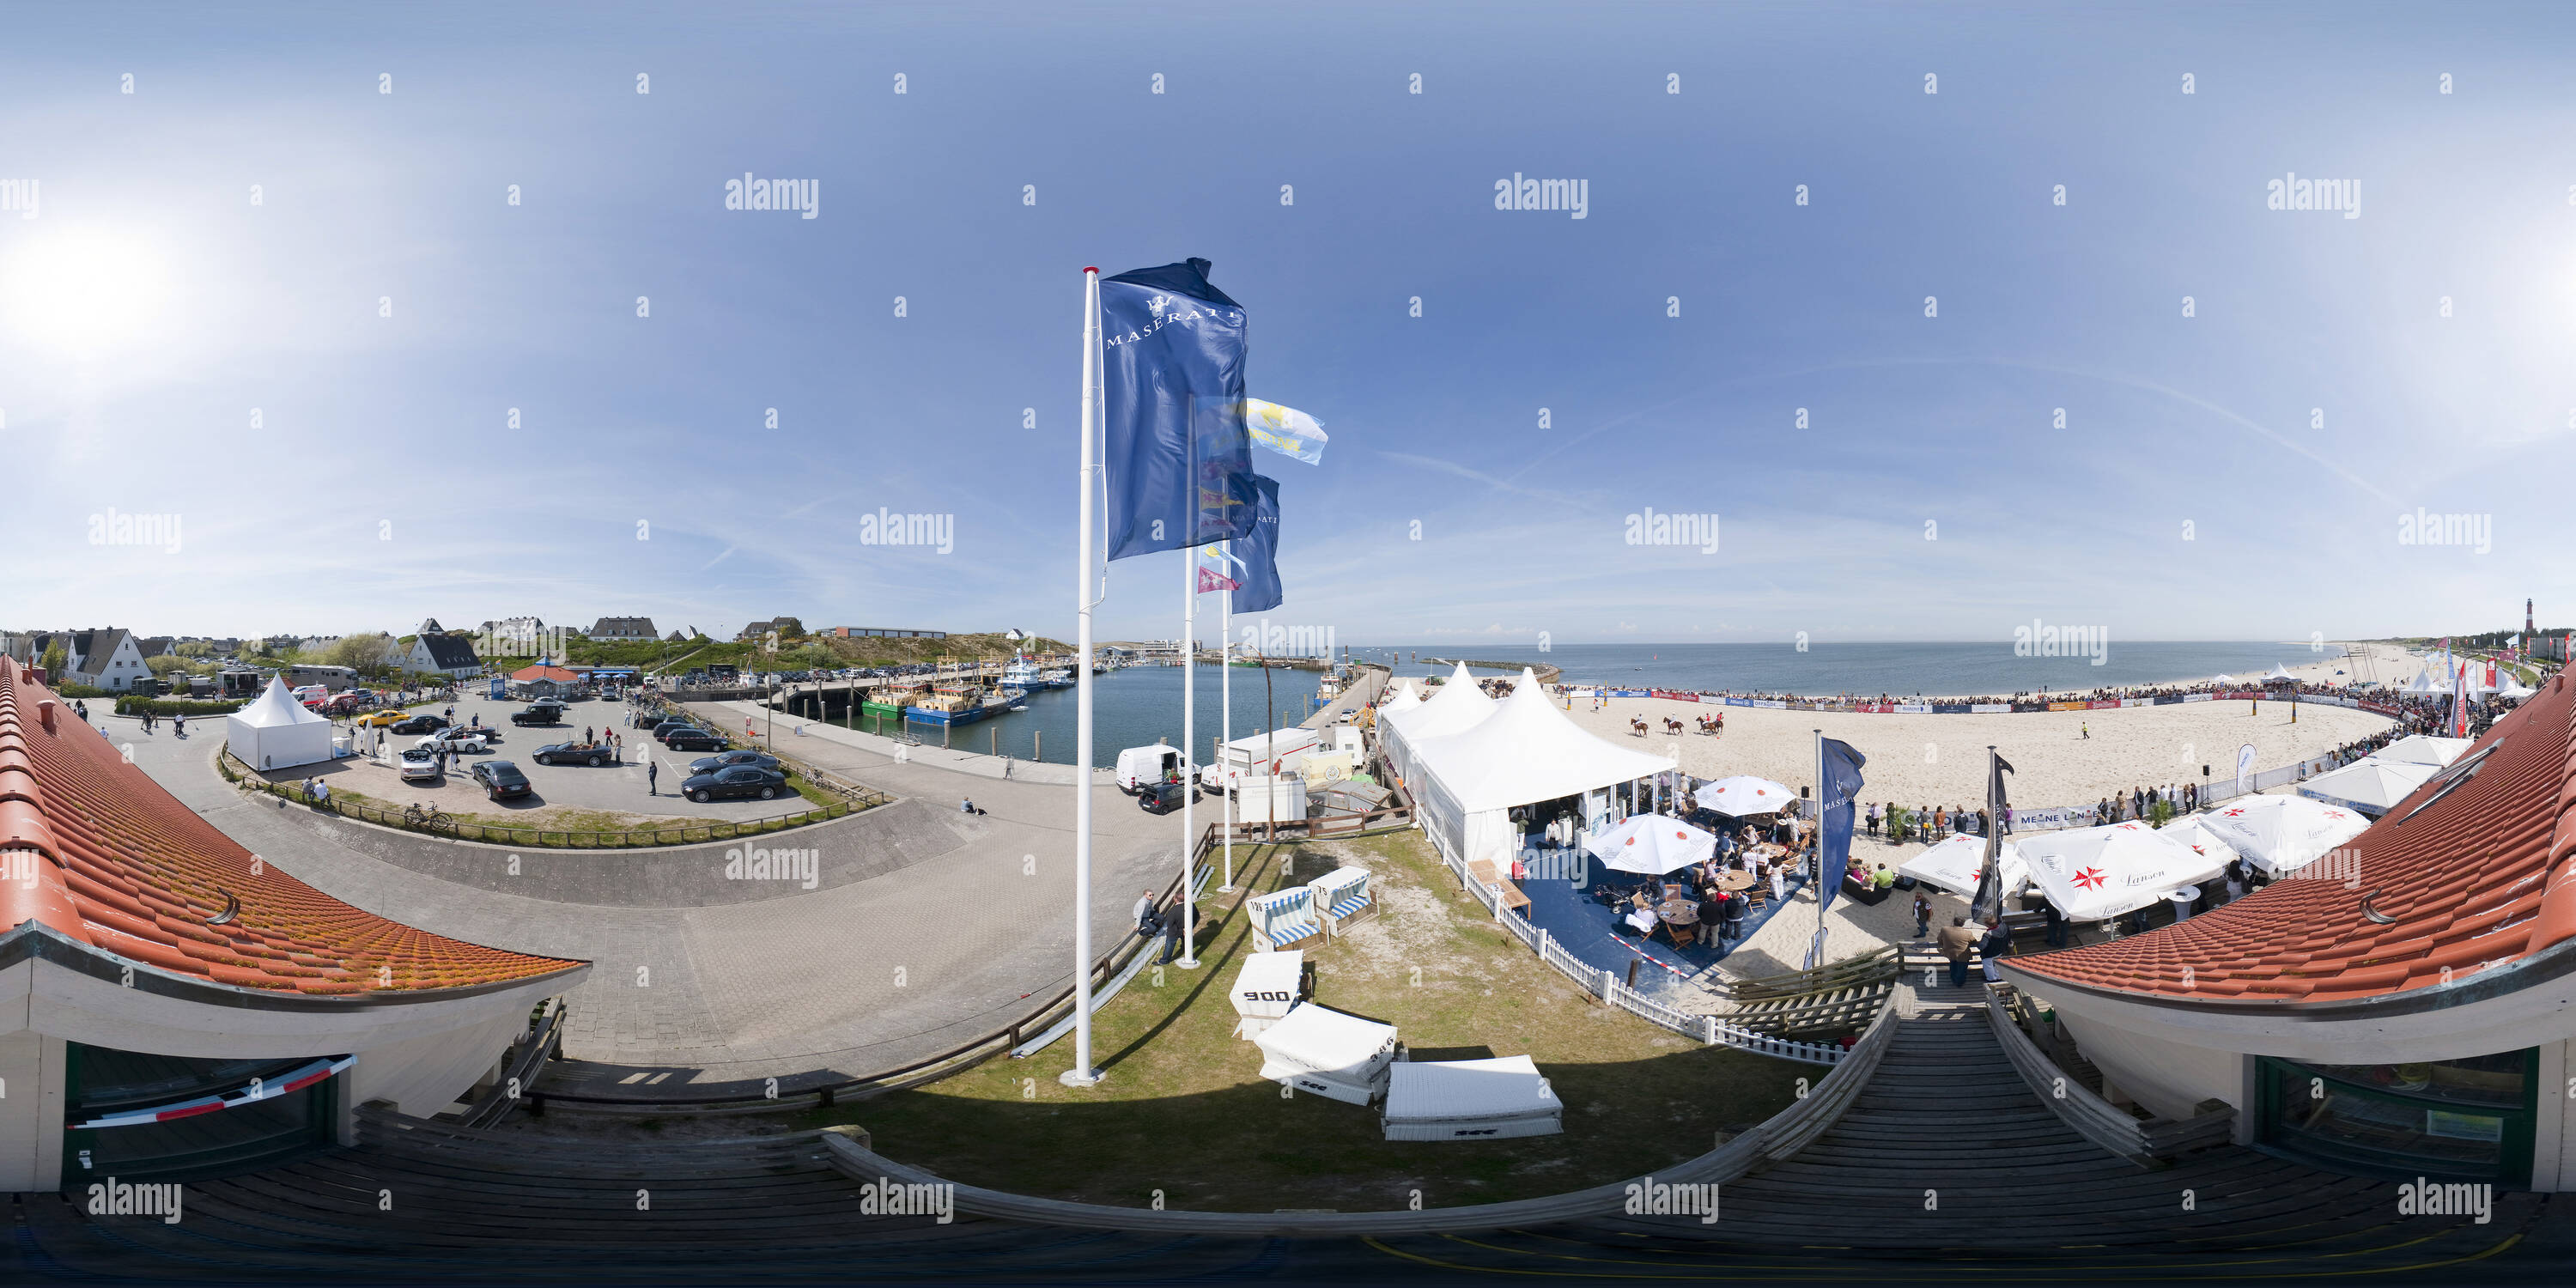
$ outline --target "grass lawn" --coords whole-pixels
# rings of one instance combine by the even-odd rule
[[[800,1115],[795,1125],[862,1124],[881,1152],[960,1181],[1039,1196],[1146,1207],[1160,1190],[1166,1207],[1229,1210],[1404,1208],[1418,1189],[1423,1207],[1451,1206],[1544,1195],[1627,1178],[1697,1155],[1792,1103],[1798,1079],[1817,1080],[1825,1070],[1699,1044],[1600,1005],[1493,925],[1414,832],[1351,840],[1236,848],[1238,894],[1212,896],[1200,970],[1148,969],[1095,1017],[1095,1057],[1106,1075],[1099,1087],[1074,1091],[1056,1080],[1072,1063],[1071,1034],[1024,1062],[1005,1057],[923,1088]],[[1385,1142],[1374,1110],[1305,1094],[1283,1100],[1279,1085],[1259,1079],[1259,1048],[1234,1037],[1229,989],[1252,945],[1238,899],[1314,878],[1343,864],[1370,868],[1382,913],[1306,957],[1315,968],[1317,1003],[1396,1025],[1416,1060],[1530,1054],[1566,1105],[1564,1133],[1549,1137],[1471,1142]]]

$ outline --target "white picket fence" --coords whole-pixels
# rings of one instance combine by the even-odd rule
[[[1828,1066],[1839,1064],[1848,1054],[1837,1044],[1791,1041],[1726,1025],[1715,1016],[1683,1012],[1648,999],[1622,984],[1613,970],[1592,967],[1562,947],[1547,931],[1510,912],[1495,894],[1470,876],[1463,860],[1447,851],[1436,832],[1429,833],[1445,864],[1499,925],[1547,964],[1600,1000],[1662,1027],[1710,1045],[1722,1045],[1756,1054]]]

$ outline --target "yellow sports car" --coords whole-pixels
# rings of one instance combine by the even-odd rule
[[[400,708],[388,708],[369,712],[354,718],[350,722],[353,726],[368,727],[382,727],[389,726],[407,717],[408,713]]]

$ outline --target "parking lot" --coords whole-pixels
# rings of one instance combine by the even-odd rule
[[[653,742],[646,731],[622,724],[629,709],[620,703],[585,701],[568,704],[564,725],[523,727],[508,724],[509,713],[525,708],[521,702],[458,701],[460,720],[478,712],[502,739],[490,752],[452,757],[442,783],[403,782],[395,768],[363,759],[341,760],[324,774],[336,790],[357,792],[395,807],[410,804],[435,805],[451,814],[477,814],[497,818],[526,815],[529,826],[549,823],[548,811],[608,811],[646,819],[750,821],[794,814],[814,807],[788,787],[778,799],[692,802],[678,796],[690,762],[715,753],[670,751]],[[593,768],[583,764],[539,765],[532,759],[538,747],[581,740],[585,725],[602,735],[612,731],[625,738],[625,762]],[[474,763],[506,759],[530,779],[531,795],[495,802],[468,772]],[[418,744],[421,735],[387,735],[387,746],[396,751]],[[647,795],[647,759],[659,764],[658,795]],[[270,775],[279,781],[295,780],[319,766]],[[442,704],[414,709],[435,714],[443,710]]]

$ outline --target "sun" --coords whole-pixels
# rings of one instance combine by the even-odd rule
[[[18,340],[40,349],[69,354],[95,354],[139,340],[159,319],[169,294],[165,266],[151,240],[140,236],[93,230],[75,229],[42,233],[24,240],[0,256],[0,323]]]

